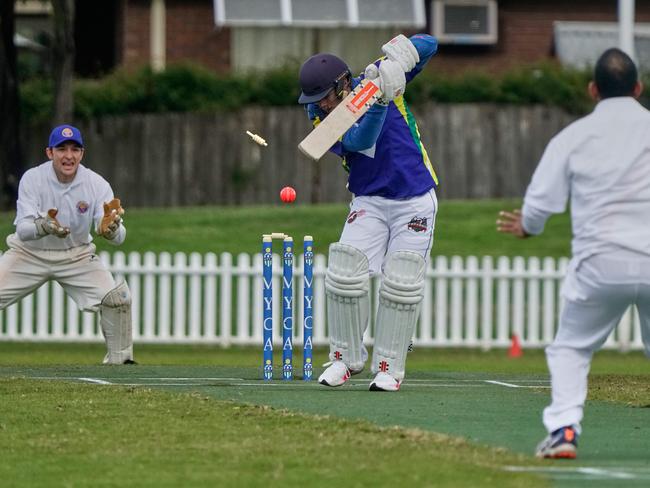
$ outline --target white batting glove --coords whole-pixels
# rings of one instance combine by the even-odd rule
[[[383,93],[382,98],[386,103],[400,96],[404,93],[406,85],[406,80],[404,72],[398,63],[388,60],[383,60],[378,68],[375,64],[369,65],[365,71],[365,77],[370,79],[378,83],[380,88]]]
[[[386,56],[390,60],[398,63],[404,72],[408,72],[412,70],[420,60],[418,52],[416,48],[410,40],[402,34],[400,34],[392,39],[387,43],[382,46],[382,51]]]
[[[36,226],[38,235],[42,237],[46,235],[55,235],[56,237],[63,238],[67,237],[70,233],[70,229],[61,225],[56,218],[59,209],[53,208],[46,213],[39,216],[34,222]]]

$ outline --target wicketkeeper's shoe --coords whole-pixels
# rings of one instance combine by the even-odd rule
[[[401,385],[401,381],[396,379],[388,373],[383,372],[379,372],[375,377],[371,383],[369,389],[371,391],[398,391]]]
[[[562,459],[572,459],[576,458],[578,433],[573,426],[565,426],[550,433],[537,447],[536,456],[541,458]]]
[[[351,374],[350,371],[343,361],[337,361],[332,362],[330,366],[319,376],[318,381],[320,384],[331,387],[337,387],[342,385],[349,379]]]

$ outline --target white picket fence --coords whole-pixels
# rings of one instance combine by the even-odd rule
[[[118,253],[102,253],[100,257],[118,278],[127,280],[133,297],[133,330],[136,343],[193,343],[229,345],[262,345],[262,255],[239,254],[234,260],[232,254],[164,253]],[[448,257],[438,256],[429,266],[420,318],[415,337],[415,346],[434,347],[479,347],[485,349],[510,346],[512,334],[517,334],[523,347],[541,347],[552,341],[561,304],[559,289],[568,263],[568,259],[536,258]],[[58,283],[46,283],[33,293],[0,313],[0,340],[68,341],[102,341],[97,315],[80,311]],[[326,260],[325,255],[316,255],[314,266],[314,345],[328,344],[324,287]],[[637,312],[631,308],[606,343],[606,347],[624,350],[643,348]],[[302,255],[296,259],[294,275],[294,340],[296,345],[302,344]],[[281,344],[280,318],[281,270],[279,255],[274,255],[274,344]],[[374,278],[372,298],[375,304],[379,282]],[[372,344],[372,324],[365,336],[366,343]]]

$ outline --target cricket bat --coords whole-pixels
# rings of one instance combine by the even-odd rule
[[[301,152],[313,160],[318,161],[339,139],[382,95],[378,85],[373,81],[368,79],[363,79],[351,93],[331,112],[300,143],[298,147]]]

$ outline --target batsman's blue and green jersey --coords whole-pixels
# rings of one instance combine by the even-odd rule
[[[343,158],[343,166],[349,171],[348,188],[355,196],[380,196],[391,199],[403,199],[421,195],[438,186],[438,179],[426,150],[422,143],[416,121],[402,95],[392,100],[386,108],[376,104],[329,150]],[[418,51],[420,59],[415,68],[406,74],[407,84],[415,77],[437,50],[437,42],[434,37],[424,34],[417,34],[410,38]],[[308,104],[306,109],[311,120],[316,126],[325,115],[316,104]],[[360,77],[351,79],[354,88],[363,78],[363,73]]]

